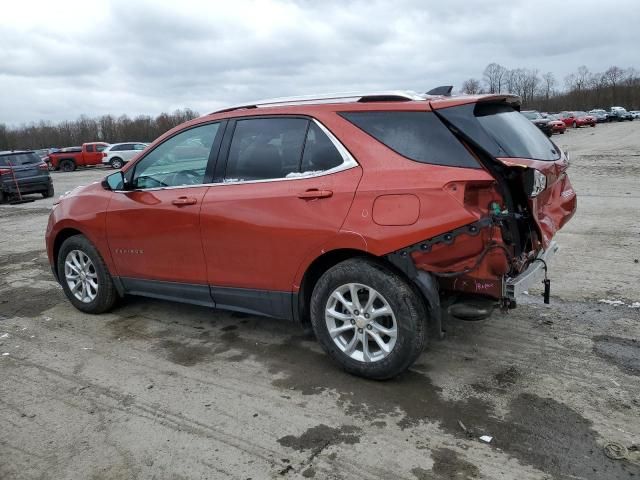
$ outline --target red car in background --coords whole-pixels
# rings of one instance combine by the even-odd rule
[[[583,111],[566,111],[560,113],[560,118],[564,123],[568,127],[578,128],[579,127],[588,125],[595,128],[597,121],[594,116],[590,115]]]
[[[541,113],[543,117],[549,120],[549,124],[551,127],[553,133],[564,134],[566,130],[566,126],[563,120],[561,120],[558,116],[545,113]]]

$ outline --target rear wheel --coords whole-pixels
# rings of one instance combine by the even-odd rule
[[[57,260],[57,270],[60,281],[66,296],[76,308],[86,313],[97,314],[109,311],[114,305],[118,297],[112,278],[100,254],[90,241],[82,235],[75,235],[65,240],[60,249]]]
[[[70,172],[75,170],[76,169],[76,165],[74,161],[73,160],[65,159],[60,162],[59,168],[64,172]]]
[[[42,193],[43,198],[49,198],[53,197],[55,193],[53,185],[49,185],[47,191],[43,192]]]
[[[110,162],[111,167],[115,169],[121,169],[124,164],[123,160],[121,158],[115,157],[117,158],[113,158]]]
[[[427,313],[422,299],[404,279],[383,266],[369,260],[360,258],[347,260],[331,268],[320,278],[313,291],[310,308],[313,329],[323,349],[349,373],[372,379],[389,379],[401,373],[411,366],[423,350],[426,340]]]

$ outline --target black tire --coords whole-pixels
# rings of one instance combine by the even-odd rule
[[[118,299],[118,294],[106,265],[100,254],[90,241],[84,235],[76,235],[66,239],[63,243],[58,253],[57,264],[58,277],[65,294],[70,301],[77,309],[86,313],[94,314],[98,314],[106,312],[112,309]],[[97,276],[98,289],[95,298],[89,302],[84,302],[74,296],[68,283],[65,271],[65,261],[69,253],[75,250],[84,253],[91,261],[94,268],[93,270]]]
[[[43,198],[49,198],[53,197],[55,193],[53,185],[52,184],[48,187],[47,191],[43,192],[42,193]]]
[[[70,172],[75,170],[76,169],[76,165],[74,161],[69,159],[66,159],[61,161],[59,165],[59,169],[64,172]]]
[[[410,284],[397,274],[380,264],[364,258],[355,258],[341,262],[325,272],[314,287],[310,304],[311,323],[315,334],[322,347],[330,357],[343,367],[349,373],[370,379],[383,380],[397,376],[411,366],[422,352],[426,343],[427,325],[427,311],[423,302],[419,295]],[[341,350],[331,337],[325,318],[325,313],[330,297],[335,290],[349,283],[357,283],[373,289],[381,295],[391,308],[395,317],[397,328],[397,335],[395,344],[389,353],[384,357],[372,362],[366,362],[352,358]],[[357,330],[362,333],[366,328],[357,329],[354,325],[353,335]],[[370,339],[365,330],[364,337]]]
[[[0,204],[4,204],[7,200],[9,196],[2,191],[0,191]]]
[[[561,131],[558,133],[563,134],[565,133],[565,130],[559,130]]]
[[[124,162],[121,158],[117,157],[116,157],[112,159],[111,158],[110,164],[112,168],[116,169],[120,169],[123,167],[124,163]]]

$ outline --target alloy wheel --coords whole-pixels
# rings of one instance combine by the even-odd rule
[[[327,329],[331,338],[337,347],[346,355],[355,360],[367,363],[380,361],[386,357],[392,352],[397,340],[398,328],[394,313],[388,301],[376,290],[366,285],[355,283],[349,283],[336,288],[330,295],[325,308],[325,320]]]
[[[97,271],[93,263],[86,253],[80,250],[72,250],[67,255],[65,261],[65,279],[71,292],[76,298],[84,303],[89,303],[95,300],[99,288]]]

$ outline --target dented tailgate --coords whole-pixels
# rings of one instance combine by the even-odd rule
[[[502,163],[509,168],[531,168],[542,172],[546,178],[546,188],[536,196],[529,199],[529,206],[539,231],[544,249],[547,249],[556,232],[566,224],[573,216],[577,207],[577,197],[566,172],[568,165],[566,157],[563,152],[561,159],[555,162],[549,162],[518,158],[497,158]]]

